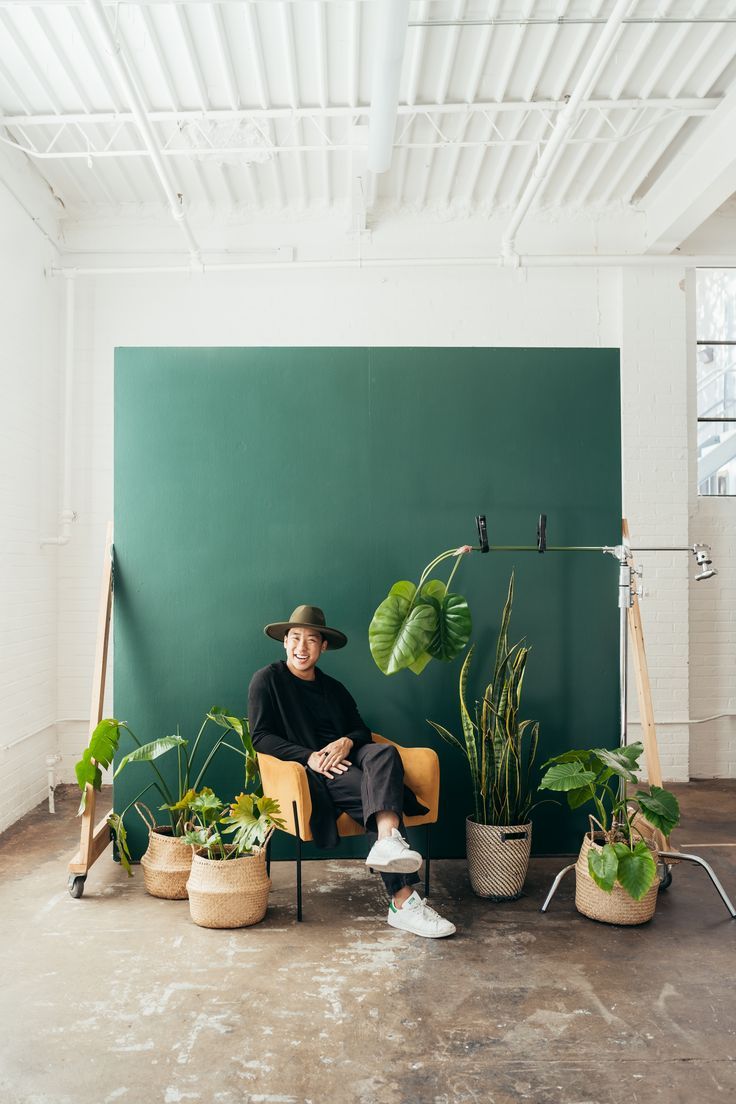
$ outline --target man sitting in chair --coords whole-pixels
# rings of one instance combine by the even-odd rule
[[[324,650],[343,648],[348,640],[342,632],[326,626],[322,609],[305,605],[296,608],[288,621],[268,624],[263,631],[272,638],[283,642],[287,658],[257,670],[250,683],[248,709],[252,740],[256,750],[283,760],[297,761],[306,768],[312,802],[311,832],[318,847],[331,848],[338,844],[336,818],[344,811],[365,828],[373,842],[365,864],[380,873],[390,897],[388,923],[393,927],[426,937],[439,938],[455,933],[455,925],[439,916],[411,887],[419,881],[416,872],[423,862],[420,853],[411,850],[403,835],[402,812],[417,816],[427,811],[405,786],[401,758],[393,745],[374,743],[351,695],[340,682],[318,670],[317,663]]]

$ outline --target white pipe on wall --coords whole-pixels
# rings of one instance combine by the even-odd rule
[[[482,257],[459,257],[415,258],[409,257],[279,261],[217,262],[202,262],[196,274],[212,272],[225,273],[258,270],[348,269],[423,267],[506,267],[508,259],[498,255]],[[515,258],[515,267],[523,268],[590,267],[596,268],[619,267],[667,267],[684,268],[707,267],[728,267],[736,265],[736,255],[587,255],[520,255]],[[48,271],[55,276],[106,276],[155,274],[168,275],[193,275],[190,263],[169,265],[85,267],[79,266],[53,266]]]
[[[41,539],[41,545],[64,545],[69,543],[71,524],[77,517],[71,506],[72,466],[72,432],[73,410],[74,364],[74,331],[75,287],[72,273],[66,276],[65,342],[64,368],[65,376],[64,386],[63,443],[63,471],[61,525],[61,535],[54,537],[49,537]]]

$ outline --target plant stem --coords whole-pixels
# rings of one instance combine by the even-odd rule
[[[466,553],[462,553],[457,556],[456,562],[453,567],[447,582],[446,587],[446,593],[449,593],[450,588],[454,575],[458,568],[462,559]]]
[[[209,718],[206,716],[195,739],[191,754],[188,757],[187,762],[186,783],[188,789],[189,787],[190,769],[194,761],[200,740]],[[196,790],[199,787],[195,786]]]
[[[198,775],[194,785],[194,790],[199,790],[200,785],[209,764],[228,733],[235,730],[228,728],[217,740],[209,753],[201,770]]]

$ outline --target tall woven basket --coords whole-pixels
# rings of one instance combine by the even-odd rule
[[[135,807],[149,829],[149,838],[148,847],[141,859],[146,891],[156,897],[172,900],[187,899],[187,881],[189,877],[192,863],[192,847],[184,843],[183,838],[174,836],[171,827],[156,825],[150,810],[138,802]]]
[[[207,858],[205,854],[197,852],[193,857],[190,877],[187,886],[192,920],[200,926],[211,928],[235,928],[253,925],[263,920],[266,914],[271,881],[266,872],[265,854],[264,850],[254,850],[251,854],[225,860]]]
[[[517,900],[521,895],[528,868],[531,847],[532,825],[503,826],[479,824],[469,816],[466,820],[466,846],[471,887],[476,895],[500,902]]]
[[[618,884],[614,885],[612,892],[608,893],[598,887],[590,875],[588,868],[588,855],[591,849],[602,851],[602,846],[591,835],[586,834],[575,866],[576,884],[575,904],[579,912],[588,917],[606,923],[618,925],[637,925],[645,923],[652,919],[655,911],[660,880],[658,876],[642,900],[636,901]]]

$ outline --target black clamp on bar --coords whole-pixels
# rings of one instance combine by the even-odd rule
[[[489,552],[489,547],[486,522],[486,515],[477,515],[475,519],[479,538],[480,553],[485,553]]]
[[[546,529],[547,517],[544,513],[539,515],[537,530],[537,549],[539,553],[544,553],[547,549],[547,538]]]

